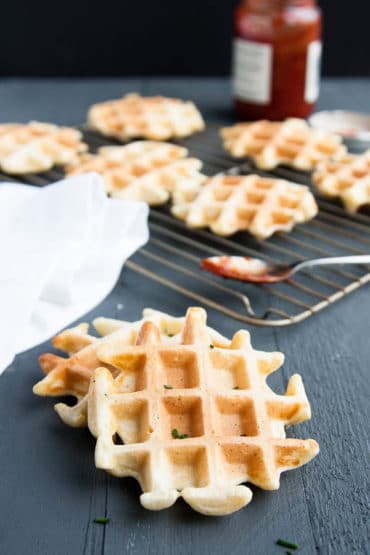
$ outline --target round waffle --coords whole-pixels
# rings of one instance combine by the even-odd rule
[[[247,156],[252,158],[258,168],[265,169],[272,169],[280,165],[286,165],[300,170],[309,171],[315,168],[318,163],[335,155],[346,152],[346,147],[341,144],[341,137],[330,132],[314,129],[308,126],[304,120],[291,118],[281,122],[274,122],[262,120],[251,123],[243,123],[221,129],[225,149],[233,156],[238,158]]]
[[[67,175],[74,175],[94,171],[102,175],[107,193],[112,197],[127,200],[140,200],[152,205],[165,204],[171,195],[175,202],[187,202],[193,199],[205,180],[205,176],[199,172],[202,166],[201,160],[187,157],[188,152],[185,148],[164,142],[144,141],[136,141],[124,146],[112,146],[99,148],[97,155],[87,154],[81,156],[79,160],[67,168]]]
[[[313,180],[319,191],[324,195],[331,198],[340,198],[348,211],[353,213],[363,206],[370,205],[370,150],[359,155],[351,154],[346,154],[333,160],[322,162],[317,168],[313,176]]]
[[[156,140],[167,140],[171,138],[179,138],[188,136],[204,128],[204,122],[200,113],[192,102],[158,96],[154,97],[143,97],[137,94],[129,94],[120,99],[108,101],[93,105],[89,110],[87,119],[90,127],[109,137],[113,137],[123,141],[139,137]]]
[[[240,176],[227,176],[219,175],[209,179],[194,200],[188,203],[176,203],[172,208],[173,215],[184,220],[189,227],[208,227],[216,234],[226,236],[242,230],[246,230],[259,239],[264,239],[279,231],[289,232],[296,223],[301,223],[312,219],[318,211],[314,197],[307,187],[280,179],[264,178],[256,175]]]
[[[17,174],[36,173],[46,171],[56,165],[63,166],[76,161],[79,154],[87,150],[87,145],[81,141],[82,135],[78,130],[66,127],[60,127],[51,124],[36,122],[31,122],[27,124],[0,124],[0,167],[7,174]]]

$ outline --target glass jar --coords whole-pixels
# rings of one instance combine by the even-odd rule
[[[321,11],[314,0],[244,0],[235,12],[235,31],[233,65],[233,78],[235,105],[238,117],[245,120],[258,119],[282,120],[286,117],[307,117],[313,110],[319,91],[321,48]]]

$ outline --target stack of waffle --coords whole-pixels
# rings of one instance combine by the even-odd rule
[[[242,483],[249,482],[267,490],[279,489],[280,473],[295,468],[311,460],[319,451],[315,440],[286,439],[285,427],[310,419],[310,407],[299,375],[291,376],[285,395],[276,395],[266,383],[266,377],[283,363],[283,354],[257,351],[252,348],[248,331],[238,331],[230,342],[206,325],[205,310],[191,307],[184,318],[176,318],[154,311],[145,312],[143,320],[131,324],[100,319],[95,324],[105,335],[99,339],[89,336],[85,325],[66,331],[55,339],[55,344],[70,353],[69,359],[47,354],[40,359],[47,376],[33,388],[36,393],[42,395],[72,394],[80,401],[72,408],[59,404],[56,408],[63,420],[71,425],[88,425],[93,435],[97,438],[95,460],[97,466],[119,477],[132,476],[138,480],[143,490],[140,500],[143,506],[152,510],[165,509],[181,497],[196,511],[209,515],[224,515],[234,512],[250,502],[253,493]]]

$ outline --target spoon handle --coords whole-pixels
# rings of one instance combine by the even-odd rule
[[[308,260],[300,262],[292,268],[292,274],[304,268],[307,268],[315,266],[333,265],[356,264],[370,264],[370,254],[366,255],[357,255],[349,256],[331,257]]]

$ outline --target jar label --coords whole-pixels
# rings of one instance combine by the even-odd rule
[[[305,87],[304,100],[308,103],[312,103],[316,101],[319,95],[320,72],[321,60],[322,45],[321,41],[314,41],[309,44],[307,51],[306,68]]]
[[[251,101],[257,104],[265,105],[270,103],[271,99],[271,85],[272,63],[273,51],[271,45],[267,44],[258,43],[242,39],[235,38],[233,48],[233,85],[235,97],[239,98],[240,100]]]

